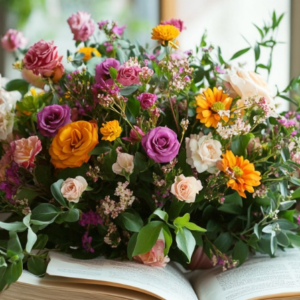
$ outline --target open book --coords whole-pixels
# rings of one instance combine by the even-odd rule
[[[80,300],[84,299],[115,300],[155,300],[159,299],[172,300],[218,300],[291,299],[300,299],[300,281],[299,277],[300,263],[300,250],[289,249],[290,251],[280,253],[275,259],[259,256],[251,258],[242,267],[223,272],[219,267],[205,271],[197,271],[185,273],[176,265],[169,264],[165,268],[151,267],[133,262],[113,261],[100,258],[89,260],[82,260],[74,259],[64,253],[50,252],[50,262],[47,269],[47,276],[40,278],[24,271],[18,282],[14,284],[7,290],[0,294],[0,300]]]

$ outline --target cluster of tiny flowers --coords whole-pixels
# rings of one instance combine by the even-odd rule
[[[124,63],[124,66],[129,67],[138,67],[140,68],[141,66],[139,62],[138,61],[137,57],[130,57],[130,59]]]
[[[223,126],[220,121],[217,126],[216,130],[220,136],[224,139],[228,139],[232,137],[233,136],[244,134],[246,134],[250,131],[251,127],[250,125],[245,123],[241,118],[238,118],[233,125]]]
[[[260,197],[258,198],[263,198],[267,195],[267,191],[268,191],[265,185],[262,184],[252,195],[253,198]]]
[[[222,253],[219,253],[221,254],[217,256],[215,255],[212,256],[212,261],[214,266],[221,265],[224,272],[225,271],[236,267],[238,263],[238,261],[234,260],[226,255]]]
[[[79,225],[81,225],[83,227],[90,225],[97,226],[99,224],[103,225],[103,220],[101,218],[97,213],[90,210],[90,211],[86,213],[82,213],[81,218],[79,221]]]
[[[162,168],[161,168],[164,174],[171,172],[177,163],[179,161],[176,158],[172,160],[169,164],[162,166]]]
[[[100,176],[99,177],[100,169],[98,166],[95,166],[94,168],[91,166],[89,166],[89,170],[86,174],[86,176],[90,177],[95,182],[97,182]]]
[[[108,227],[106,236],[104,238],[104,242],[109,245],[113,248],[115,248],[120,244],[121,240],[119,233],[115,224],[111,222]]]
[[[161,187],[166,185],[166,181],[165,180],[160,178],[157,174],[153,173],[154,185],[158,187]]]
[[[182,119],[180,123],[181,128],[185,131],[188,129],[189,121],[188,119]]]
[[[101,106],[107,107],[111,106],[114,102],[114,98],[110,95],[108,94],[106,95],[102,94],[98,94],[97,97],[98,101]]]
[[[300,153],[299,152],[295,153],[292,152],[291,155],[291,160],[298,164],[300,164]]]
[[[154,73],[155,72],[151,69],[145,66],[146,67],[142,67],[140,72],[139,73],[139,77],[141,82],[145,84],[149,82]]]
[[[26,199],[16,200],[15,202],[16,206],[22,211],[22,214],[26,215],[32,212],[31,211],[31,210],[29,206],[28,199],[24,198]]]
[[[82,237],[82,245],[83,249],[87,252],[94,253],[95,251],[92,247],[91,245],[92,241],[92,237],[87,235],[90,232],[86,231],[84,235]]]

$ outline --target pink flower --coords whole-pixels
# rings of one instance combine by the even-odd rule
[[[146,265],[161,267],[165,267],[166,265],[170,260],[167,256],[164,256],[164,252],[165,244],[163,240],[162,239],[158,239],[155,244],[150,251],[144,254],[142,254],[132,257],[136,260]]]
[[[70,27],[72,32],[74,35],[73,39],[76,41],[85,41],[94,33],[95,27],[93,20],[90,18],[90,14],[83,12],[80,11],[75,14],[72,14],[72,15],[67,21]]]
[[[9,51],[13,51],[19,48],[23,48],[27,43],[27,39],[23,36],[23,33],[17,30],[11,29],[9,29],[6,33],[1,40],[2,47],[6,50]]]
[[[112,28],[112,32],[118,36],[121,37],[123,34],[126,27],[126,26],[119,27],[116,25]]]
[[[183,21],[179,19],[170,19],[170,20],[162,22],[160,23],[163,25],[172,25],[179,29],[180,33],[183,29],[184,30],[187,28],[184,25]]]
[[[15,162],[20,166],[22,166],[25,168],[34,167],[34,160],[36,156],[42,149],[42,147],[41,142],[37,136],[32,136],[26,139],[24,138],[11,142],[10,144],[12,151],[12,157]]]
[[[131,129],[129,136],[130,137],[124,137],[123,140],[130,141],[132,144],[136,142],[139,142],[141,139],[145,134],[138,126],[134,125],[134,129]]]
[[[56,69],[57,67],[61,68],[61,64],[62,56],[59,56],[57,49],[57,46],[55,46],[53,40],[52,42],[48,42],[41,40],[32,46],[31,46],[25,56],[23,61],[24,63],[24,67],[28,70],[32,70],[35,75],[42,75],[43,77],[47,77],[56,76]],[[61,73],[65,70],[60,70]]]
[[[157,95],[149,93],[141,93],[137,98],[139,101],[142,109],[147,109],[153,106],[157,99]]]
[[[196,196],[199,192],[203,188],[200,180],[196,180],[196,178],[194,177],[185,177],[184,175],[180,175],[175,177],[175,182],[172,184],[171,189],[171,193],[176,196],[177,199],[182,201],[186,201],[187,203],[191,203],[195,201]]]
[[[80,176],[76,176],[75,178],[69,178],[64,181],[61,187],[61,192],[64,198],[66,198],[68,201],[77,203],[79,200],[82,194],[86,189],[88,185],[87,182],[84,177]]]
[[[297,222],[300,226],[300,214],[299,213],[297,220]]]
[[[129,86],[135,84],[140,84],[139,73],[141,72],[141,68],[140,68],[136,66],[121,66],[119,70],[118,71],[117,77],[117,81],[123,85],[124,86]]]

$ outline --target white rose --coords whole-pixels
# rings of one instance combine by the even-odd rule
[[[119,175],[123,175],[122,170],[126,171],[124,172],[130,174],[133,172],[134,166],[134,156],[126,153],[119,153],[117,159],[116,164],[115,162],[112,166],[112,169],[114,173]]]
[[[82,176],[78,176],[74,178],[69,178],[64,181],[61,187],[61,192],[64,198],[66,198],[68,201],[77,203],[82,194],[86,189],[88,185],[86,180]]]
[[[197,135],[191,135],[190,138],[186,138],[186,151],[187,157],[186,161],[192,168],[196,168],[197,172],[200,173],[207,171],[210,173],[214,173],[216,170],[216,165],[217,161],[221,159],[222,150],[221,152],[222,146],[220,142],[216,140],[211,139],[211,134],[207,135],[207,136],[201,134]]]

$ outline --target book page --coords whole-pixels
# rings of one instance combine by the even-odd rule
[[[297,296],[300,300],[300,282],[299,278],[300,262],[300,253],[299,249],[287,249],[286,252],[278,252],[277,257],[273,258],[261,255],[249,259],[245,264],[240,267],[223,272],[220,268],[216,268],[209,271],[201,272],[193,276],[193,286],[200,300],[240,300],[269,299],[279,297]]]
[[[81,260],[75,259],[68,255],[63,253],[54,252],[50,252],[50,262],[47,269],[47,274],[54,276],[58,276],[71,278],[82,279],[82,282],[87,282],[91,284],[98,284],[109,285],[126,288],[134,290],[143,291],[148,294],[156,296],[161,299],[170,300],[180,300],[185,299],[194,300],[198,299],[189,281],[178,271],[169,264],[164,268],[147,266],[135,262],[125,261],[108,260],[103,258],[98,258],[90,260]]]

